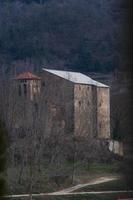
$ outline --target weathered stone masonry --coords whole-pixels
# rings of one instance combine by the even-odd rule
[[[93,80],[87,76],[80,73],[55,70],[42,69],[41,79],[33,75],[32,78],[35,78],[37,80],[31,79],[27,79],[28,85],[32,85],[33,90],[27,90],[31,95],[27,94],[27,98],[29,95],[29,102],[33,102],[28,106],[28,110],[29,115],[27,123],[33,118],[33,109],[37,110],[38,108],[38,113],[36,121],[39,125],[37,126],[44,136],[48,136],[54,134],[72,134],[76,136],[90,137],[101,138],[110,138],[110,100],[109,87],[103,84]],[[23,75],[19,75],[18,84],[22,83],[21,84],[21,88],[23,83],[21,78],[24,78]],[[17,124],[23,124],[20,115],[20,120],[18,120]],[[38,99],[34,97],[36,97],[36,87],[38,92]],[[22,106],[24,99],[19,98]],[[33,85],[37,82],[38,84]],[[28,98],[26,101],[28,102]]]
[[[43,101],[47,101],[46,109],[47,107],[47,114],[49,119],[49,123],[47,123],[47,127],[46,132],[52,133],[52,126],[54,126],[53,130],[58,132],[58,128],[59,129],[67,133],[71,133],[77,136],[85,136],[103,138],[110,138],[110,115],[109,88],[105,85],[101,84],[97,85],[95,81],[87,84],[79,83],[73,81],[75,77],[73,79],[74,73],[68,72],[69,74],[65,74],[57,70],[56,71],[52,70],[45,70],[44,68],[42,75],[42,87]]]

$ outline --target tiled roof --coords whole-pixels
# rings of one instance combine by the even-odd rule
[[[22,73],[16,76],[15,79],[16,80],[40,80],[41,78],[37,76],[30,72],[25,72],[23,73]]]
[[[78,72],[63,71],[57,70],[52,70],[43,68],[43,70],[58,76],[65,79],[70,81],[74,83],[84,84],[97,86],[98,87],[108,87],[108,86],[92,79],[90,77]]]

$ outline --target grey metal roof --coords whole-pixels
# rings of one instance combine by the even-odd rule
[[[81,73],[77,72],[64,71],[58,70],[54,70],[43,68],[43,70],[58,76],[65,79],[70,81],[74,83],[83,84],[94,85],[98,87],[110,87],[106,85],[94,80],[87,76]]]

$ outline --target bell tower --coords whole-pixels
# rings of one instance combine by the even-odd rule
[[[25,72],[20,74],[15,77],[15,80],[17,84],[16,84],[18,96],[22,98],[28,99],[32,101],[36,99],[40,93],[41,85],[41,78],[38,76],[37,76],[30,72]]]

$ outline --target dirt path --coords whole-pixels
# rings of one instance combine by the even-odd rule
[[[116,176],[111,176],[113,177],[103,177],[97,178],[93,180],[88,183],[83,184],[79,184],[75,186],[68,188],[55,192],[53,193],[55,194],[70,193],[74,191],[85,187],[90,185],[94,185],[107,182],[114,180],[116,180],[120,178]]]
[[[117,193],[125,193],[129,192],[128,193],[132,192],[133,194],[133,191],[103,191],[93,192],[95,191],[91,192],[73,192],[79,189],[83,188],[90,185],[94,185],[107,182],[114,180],[116,180],[120,178],[121,177],[115,176],[111,176],[113,177],[100,177],[92,180],[88,183],[83,184],[79,184],[75,186],[61,190],[56,192],[48,193],[32,194],[33,197],[46,196],[59,196],[64,195],[62,196],[67,195],[77,195],[92,194],[96,194]],[[10,195],[4,196],[7,198],[14,198],[25,197],[29,197],[29,194],[22,194],[18,195]]]

